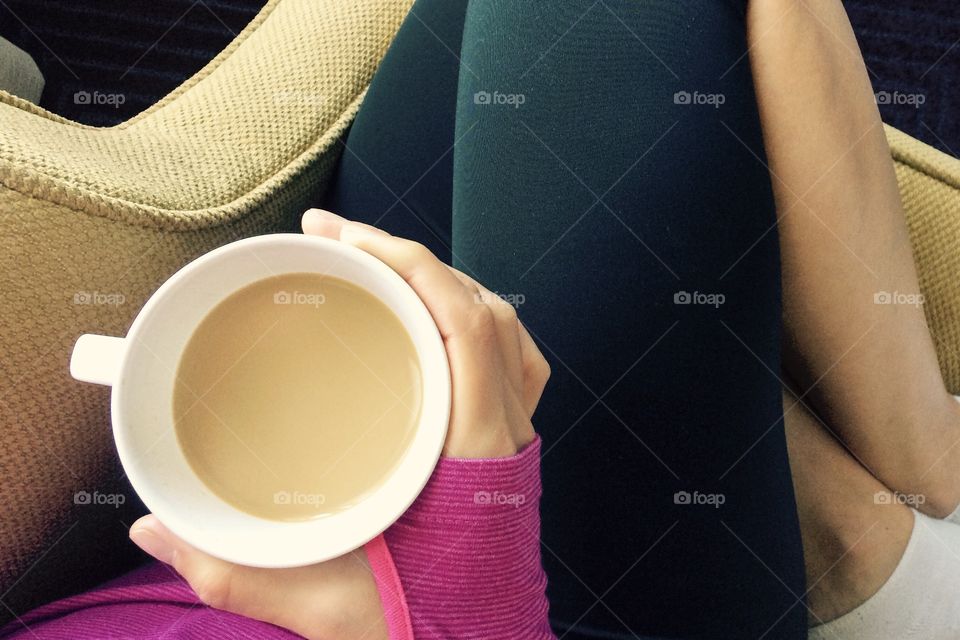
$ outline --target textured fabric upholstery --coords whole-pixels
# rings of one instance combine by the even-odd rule
[[[924,308],[936,345],[939,361],[949,390],[955,394],[960,393],[960,161],[925,144],[891,127],[885,126],[890,145],[905,210],[922,291],[925,299]]]
[[[337,141],[347,128],[379,62],[411,4],[408,0],[272,0],[230,46],[187,82],[157,104],[127,122],[105,129],[74,124],[9,94],[0,93],[0,439],[0,513],[18,515],[0,518],[0,591],[3,603],[17,613],[47,599],[96,584],[139,558],[126,541],[126,529],[140,508],[120,471],[109,430],[108,389],[73,381],[68,374],[68,356],[75,339],[85,331],[122,335],[145,300],[164,279],[195,256],[240,237],[296,229],[299,213],[320,199],[339,151]],[[77,492],[125,495],[124,507],[75,503]],[[10,611],[0,607],[0,618],[8,618]]]

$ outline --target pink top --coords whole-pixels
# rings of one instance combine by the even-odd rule
[[[512,457],[491,459],[441,459],[429,483],[411,508],[385,533],[364,545],[383,604],[390,640],[554,639],[547,619],[546,578],[541,565],[539,538],[539,500],[541,493],[539,470],[540,438]],[[211,637],[274,640],[298,637],[290,632],[269,624],[205,607],[181,578],[165,565],[153,563],[89,592],[40,607],[0,630],[0,638],[47,640],[86,640],[116,638],[203,640]]]

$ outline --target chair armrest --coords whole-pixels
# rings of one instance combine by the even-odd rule
[[[960,393],[960,160],[939,151],[890,126],[884,126],[894,162],[924,300],[924,310],[934,341],[939,361],[948,389],[955,394]]]
[[[95,128],[70,122],[7,94],[0,95],[0,184],[22,193],[114,219],[163,228],[188,229],[223,222],[310,165],[345,131],[381,58],[412,2],[403,0],[272,0],[227,49],[178,89],[142,114],[112,128]]]
[[[272,0],[233,43],[196,75],[147,111],[118,126],[97,129],[71,122],[0,91],[0,481],[4,487],[0,520],[0,584],[10,585],[0,609],[0,626],[14,611],[23,612],[45,601],[92,587],[142,561],[127,541],[126,528],[142,510],[120,470],[109,429],[109,390],[71,379],[67,370],[71,349],[81,333],[124,335],[141,305],[167,277],[194,257],[240,237],[295,229],[301,211],[320,200],[339,153],[338,137],[346,130],[380,61],[413,0]],[[100,509],[74,500],[78,492],[124,495],[123,507]],[[103,293],[111,303],[98,304],[96,293]]]

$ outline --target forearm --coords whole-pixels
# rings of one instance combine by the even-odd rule
[[[540,443],[539,438],[513,457],[490,459],[442,459],[429,484],[409,511],[383,535],[403,594],[394,593],[388,565],[377,566],[377,549],[368,548],[393,640],[405,639],[410,631],[417,640],[444,640],[512,638],[539,639],[554,638],[547,619],[546,578],[541,565],[539,531],[539,500],[541,493],[539,470]],[[403,608],[407,615],[397,615]]]

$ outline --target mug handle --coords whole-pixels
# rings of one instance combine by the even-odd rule
[[[116,383],[123,356],[126,350],[126,338],[93,334],[83,334],[78,339],[73,348],[70,363],[70,374],[76,380],[110,386]]]

